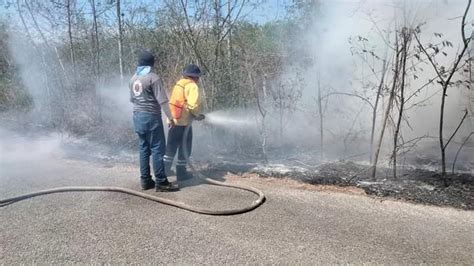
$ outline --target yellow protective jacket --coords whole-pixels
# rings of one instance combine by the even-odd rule
[[[190,78],[183,77],[177,82],[173,88],[169,102],[170,110],[172,114],[175,125],[181,126],[185,126],[189,125],[192,116],[198,116],[200,113],[201,102],[198,85]]]

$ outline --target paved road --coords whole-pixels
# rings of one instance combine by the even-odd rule
[[[264,205],[251,213],[227,217],[215,217],[196,214],[119,193],[93,192],[49,195],[16,203],[0,209],[0,264],[37,263],[131,263],[270,264],[385,263],[474,264],[474,212],[371,199],[364,196],[297,188],[294,183],[267,179],[227,177],[229,182],[237,182],[254,185],[266,193],[268,200]],[[82,185],[112,185],[138,189],[136,177],[138,169],[134,166],[106,164],[64,159],[61,153],[53,152],[54,142],[36,147],[21,147],[3,142],[1,146],[0,167],[0,198],[57,186]],[[184,187],[181,192],[162,194],[167,197],[197,205],[213,208],[225,208],[249,203],[255,197],[249,193],[203,185]],[[32,148],[36,151],[33,155],[25,152]]]

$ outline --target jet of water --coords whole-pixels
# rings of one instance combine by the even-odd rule
[[[256,125],[256,121],[250,115],[246,115],[238,112],[224,111],[217,111],[206,114],[205,123],[221,127],[239,129],[252,127]]]

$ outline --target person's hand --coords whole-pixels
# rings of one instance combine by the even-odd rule
[[[205,115],[204,114],[200,114],[194,118],[198,121],[204,120],[205,119]]]

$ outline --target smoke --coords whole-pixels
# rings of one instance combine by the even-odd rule
[[[445,48],[446,56],[438,59],[440,64],[448,64],[453,61],[460,44],[460,19],[465,7],[466,1],[322,1],[320,16],[315,18],[312,25],[297,38],[289,42],[308,44],[296,58],[311,58],[314,62],[313,67],[305,69],[302,82],[297,84],[304,84],[301,99],[297,106],[284,110],[283,119],[274,106],[267,106],[267,113],[264,119],[258,112],[242,117],[241,111],[229,111],[208,115],[209,122],[231,131],[247,129],[250,124],[256,125],[255,135],[248,137],[259,147],[263,140],[262,119],[265,120],[267,148],[271,149],[270,157],[278,156],[273,148],[280,147],[280,152],[289,156],[310,151],[314,155],[320,153],[322,148],[318,142],[321,137],[317,101],[319,87],[323,96],[324,130],[324,152],[327,159],[337,159],[352,158],[358,160],[368,160],[372,108],[359,98],[347,96],[354,93],[372,101],[375,95],[367,86],[377,84],[378,78],[353,52],[354,44],[348,40],[360,37],[368,38],[367,49],[382,57],[386,54],[388,59],[393,57],[393,51],[387,46],[387,41],[393,41],[395,29],[403,26],[412,27],[422,24],[422,32],[420,37],[424,43],[437,41],[433,33],[443,33],[443,40],[449,40],[454,46]],[[437,143],[440,97],[438,84],[434,83],[410,100],[409,104],[420,103],[406,112],[407,123],[402,124],[402,137],[406,141],[425,136],[418,144],[418,148],[411,151],[415,155],[419,152],[436,161],[439,153]],[[468,107],[474,96],[472,92],[466,88],[451,88],[447,101],[445,127],[447,132],[456,127],[464,108]],[[413,92],[435,75],[430,65],[425,63],[418,66],[422,70],[407,78],[407,87]],[[302,74],[295,72],[294,65],[304,66],[305,62],[295,62],[291,59],[279,81],[284,83]],[[474,127],[471,117],[459,131],[456,141],[459,144]],[[389,129],[382,145],[386,153],[382,161],[388,161],[392,143]],[[226,144],[232,150],[231,138],[235,135],[213,136]],[[380,125],[381,115],[386,106],[386,102],[382,100],[376,122]],[[381,62],[372,62],[376,72],[380,72]],[[453,143],[453,147],[449,152],[452,157],[459,146]],[[464,152],[464,161],[470,161],[466,156],[470,151],[468,146]],[[203,139],[210,137],[203,134]]]
[[[96,89],[101,100],[99,104],[103,107],[102,114],[104,118],[119,122],[126,123],[131,123],[133,106],[130,101],[129,90],[127,84],[121,84],[120,77],[116,76],[113,76],[98,84],[96,84]]]
[[[313,65],[304,69],[303,73],[296,72],[294,66],[306,66],[305,62],[284,62],[287,67],[279,81],[286,86],[283,90],[291,95],[291,89],[302,84],[302,97],[291,106],[284,106],[282,112],[273,102],[272,95],[268,96],[264,118],[256,109],[240,110],[223,110],[209,113],[203,123],[195,122],[195,150],[204,157],[219,149],[249,153],[260,150],[265,134],[266,148],[272,151],[269,156],[297,154],[308,151],[315,155],[323,149],[319,142],[321,135],[317,102],[319,88],[323,97],[324,129],[324,152],[329,159],[353,158],[364,160],[368,159],[371,116],[371,107],[360,99],[340,94],[330,95],[335,92],[348,94],[356,92],[363,97],[373,99],[374,94],[370,87],[377,82],[377,77],[353,52],[353,44],[348,41],[360,36],[368,39],[367,49],[382,57],[385,53],[390,59],[394,52],[387,48],[387,39],[393,38],[394,28],[403,25],[415,25],[425,22],[420,38],[425,42],[439,41],[432,33],[443,33],[443,38],[453,43],[453,47],[446,48],[447,56],[438,58],[440,64],[451,62],[460,46],[460,17],[465,7],[465,1],[383,1],[369,0],[365,1],[322,1],[321,11],[310,26],[299,38],[286,41],[307,44],[301,55],[294,58],[311,58]],[[111,70],[97,78],[88,75],[91,66],[78,64],[75,71],[79,77],[79,87],[84,87],[83,91],[69,94],[67,88],[71,87],[72,80],[62,80],[58,77],[71,76],[72,66],[58,60],[61,52],[51,47],[41,47],[41,53],[36,52],[31,45],[20,30],[13,30],[9,40],[9,47],[24,85],[34,98],[35,108],[32,112],[33,119],[40,121],[67,121],[76,130],[87,136],[94,132],[97,138],[105,139],[112,144],[128,143],[131,148],[136,141],[131,122],[132,110],[127,87]],[[439,104],[438,84],[435,83],[412,99],[413,103],[429,99],[406,113],[408,124],[404,123],[401,135],[408,140],[421,136],[437,136]],[[467,107],[472,111],[474,95],[471,89],[453,87],[448,93],[446,115],[446,129],[455,128],[462,114],[462,110]],[[435,74],[428,64],[421,64],[422,71],[417,74],[417,78],[410,77],[408,86],[414,91]],[[472,114],[458,133],[455,143],[460,143],[467,132],[474,130]],[[429,153],[436,154],[436,139],[428,138],[422,143]],[[84,91],[93,91],[98,98],[91,100],[92,95],[84,95]],[[375,70],[380,72],[380,62],[373,62]],[[384,141],[385,148],[390,149],[391,141]],[[379,113],[387,104],[382,100]],[[38,46],[46,45],[34,37]],[[301,79],[302,83],[293,83],[293,79]],[[246,147],[251,147],[253,151],[245,151]],[[376,123],[380,124],[380,114]],[[56,118],[51,114],[60,114]]]
[[[17,31],[13,29],[9,31],[8,45],[9,51],[17,66],[17,70],[21,78],[22,84],[14,84],[19,87],[23,85],[28,90],[34,101],[34,110],[31,114],[38,120],[45,120],[47,119],[49,100],[50,91],[48,89],[50,85],[45,73],[45,66],[47,63],[42,61],[39,55],[32,48],[30,43],[24,35],[16,34]],[[13,89],[17,90],[18,88]]]
[[[370,86],[376,86],[379,76],[373,74],[369,66],[360,60],[354,52],[354,41],[361,37],[367,39],[365,49],[381,57],[387,54],[388,58],[393,57],[393,51],[388,47],[387,42],[393,40],[395,28],[421,26],[420,40],[424,43],[448,40],[454,45],[444,49],[447,55],[437,58],[439,64],[448,66],[453,62],[461,44],[460,31],[461,18],[466,6],[466,1],[380,1],[371,0],[367,1],[322,1],[320,16],[314,19],[313,24],[307,31],[303,32],[300,39],[292,41],[309,44],[307,49],[301,52],[307,53],[314,61],[313,68],[307,71],[313,74],[304,76],[306,84],[302,99],[311,109],[316,110],[319,86],[324,99],[324,124],[325,142],[330,145],[331,152],[338,151],[337,158],[345,157],[340,153],[355,154],[368,149],[371,120],[371,107],[359,98],[346,95],[357,94],[372,101],[375,94],[370,91]],[[436,150],[438,130],[440,101],[439,84],[433,83],[410,100],[407,105],[418,103],[406,112],[407,123],[403,122],[402,135],[406,141],[422,136],[430,136],[420,142],[420,149],[436,157],[438,153]],[[472,108],[473,92],[464,86],[450,88],[447,98],[445,120],[446,134],[450,134],[456,127],[466,108]],[[437,74],[428,63],[416,64],[418,70],[416,79],[413,74],[407,77],[408,96]],[[470,117],[459,131],[456,142],[461,142],[474,128],[471,111]],[[309,143],[317,142],[320,135],[316,134],[298,139]],[[381,69],[381,61],[366,62],[379,73]],[[318,128],[319,117],[317,113],[308,122]],[[385,149],[391,149],[391,141],[384,141]],[[386,104],[383,100],[379,110],[380,115]],[[416,61],[411,60],[408,67],[415,67]],[[442,38],[436,38],[434,32],[443,34]],[[452,154],[457,150],[458,144],[451,152]],[[379,126],[381,117],[377,116]],[[390,139],[390,135],[386,135],[385,139]],[[471,30],[470,22],[467,31]],[[470,13],[467,21],[471,21]],[[389,68],[389,77],[392,75]]]
[[[5,125],[0,128],[0,187],[11,187],[18,183],[18,178],[25,180],[31,180],[23,182],[30,182],[35,179],[39,183],[47,181],[44,178],[38,179],[34,176],[40,172],[47,172],[52,165],[60,158],[64,155],[63,149],[61,147],[61,137],[57,134],[38,134],[29,132],[25,130],[20,134],[16,131],[14,131],[3,128]],[[22,184],[27,188],[30,184]],[[33,175],[32,178],[27,177]]]
[[[32,137],[25,135],[22,136],[9,130],[0,128],[0,137],[3,141],[0,141],[0,161],[4,163],[9,163],[21,161],[30,163],[34,161],[44,160],[53,158],[57,156],[61,156],[62,152],[60,148],[61,138],[58,134],[52,134]]]

